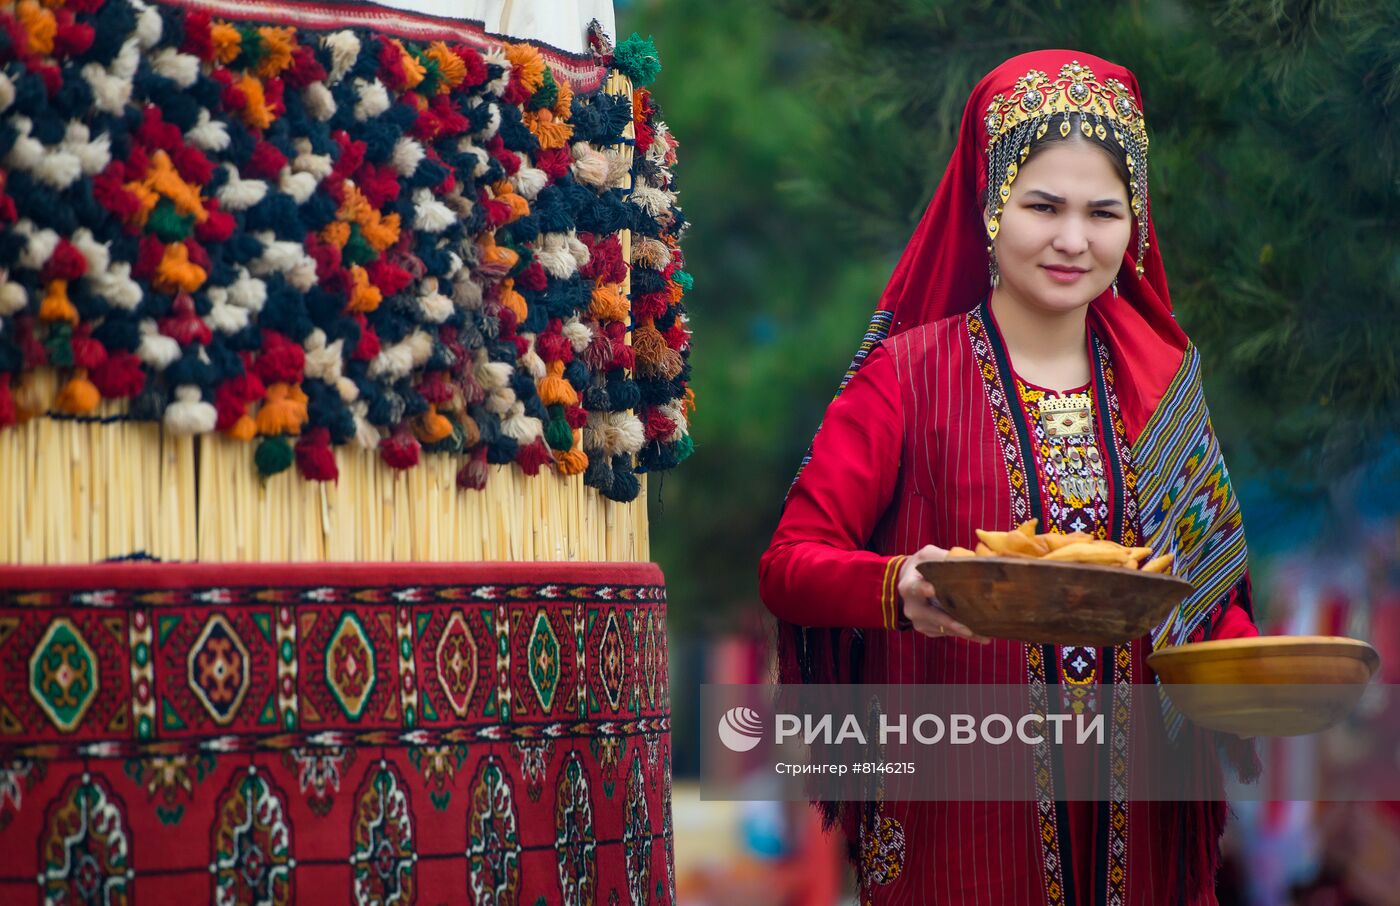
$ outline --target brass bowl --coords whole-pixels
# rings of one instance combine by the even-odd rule
[[[1195,643],[1161,649],[1148,657],[1148,664],[1158,674],[1172,702],[1186,717],[1202,727],[1243,736],[1294,736],[1320,732],[1345,718],[1354,708],[1380,663],[1379,655],[1370,644],[1349,638],[1326,636],[1262,636]]]
[[[1031,643],[1100,647],[1125,643],[1143,636],[1163,620],[1192,590],[1191,584],[1177,577],[1119,567],[1012,557],[960,557],[921,563],[917,568],[935,587],[938,604],[979,635]]]

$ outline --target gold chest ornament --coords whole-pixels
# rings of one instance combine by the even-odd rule
[[[1042,398],[1040,405],[1040,414],[1046,437],[1064,437],[1088,434],[1093,433],[1091,414],[1091,398],[1085,394],[1071,394],[1063,396]]]

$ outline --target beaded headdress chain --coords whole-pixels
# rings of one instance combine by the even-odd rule
[[[1129,89],[1119,80],[1110,78],[1100,83],[1090,69],[1074,60],[1062,67],[1056,80],[1037,70],[1032,70],[1018,80],[1010,94],[996,94],[990,103],[984,121],[988,136],[987,163],[987,206],[993,213],[987,225],[988,240],[996,240],[1003,211],[1019,168],[1029,156],[1031,142],[1044,136],[1050,128],[1058,128],[1061,136],[1069,136],[1072,116],[1078,114],[1078,127],[1085,136],[1105,140],[1110,131],[1125,154],[1130,177],[1130,206],[1137,223],[1136,271],[1140,277],[1144,272],[1144,257],[1148,248],[1147,137],[1144,118]]]

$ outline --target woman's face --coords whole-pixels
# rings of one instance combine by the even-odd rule
[[[1002,216],[994,245],[1000,276],[1000,290],[1020,304],[1049,312],[1066,312],[1085,305],[1105,291],[1117,275],[1132,234],[1132,218],[1126,186],[1106,152],[1087,140],[1052,142],[1020,168]]]

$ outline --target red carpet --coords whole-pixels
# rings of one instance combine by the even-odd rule
[[[674,898],[664,584],[653,564],[472,564],[117,564],[86,567],[0,567],[0,903],[83,903],[671,903]]]

